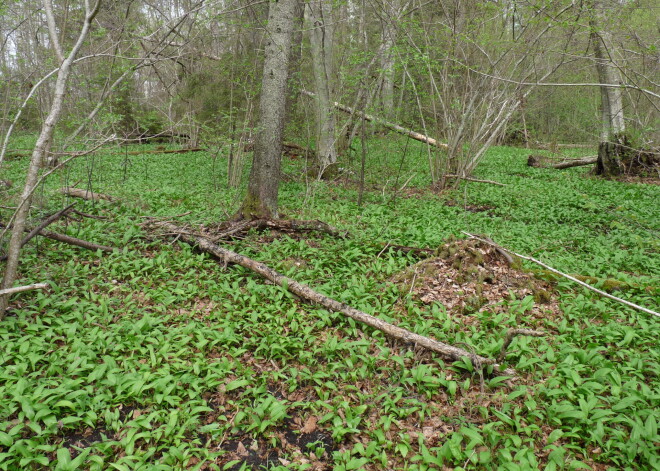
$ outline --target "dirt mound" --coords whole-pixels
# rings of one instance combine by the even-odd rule
[[[467,317],[480,311],[501,312],[507,309],[502,301],[516,299],[521,300],[531,296],[534,302],[531,310],[534,317],[547,317],[550,312],[556,314],[560,312],[551,283],[538,279],[523,270],[518,260],[491,246],[475,240],[453,240],[439,248],[437,257],[426,259],[410,267],[392,279],[402,291],[427,304],[438,303],[443,305],[449,312]]]

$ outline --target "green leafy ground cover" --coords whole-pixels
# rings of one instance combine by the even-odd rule
[[[554,297],[563,315],[532,320],[533,299],[504,297],[500,309],[472,312],[470,322],[437,304],[426,305],[388,282],[416,261],[411,255],[375,250],[374,242],[436,248],[463,230],[488,235],[503,246],[537,257],[565,272],[618,280],[632,287],[616,295],[657,310],[660,305],[659,186],[602,181],[588,177],[584,168],[558,171],[526,167],[524,149],[493,148],[476,175],[508,184],[504,187],[471,183],[443,195],[430,192],[424,150],[391,137],[370,142],[365,205],[357,207],[357,174],[348,174],[338,182],[306,181],[301,160],[286,160],[281,209],[287,217],[320,219],[350,232],[345,240],[319,235],[297,238],[254,234],[230,244],[234,250],[264,262],[323,293],[416,332],[492,357],[497,355],[508,327],[533,324],[551,334],[543,338],[517,337],[505,360],[522,377],[510,385],[504,377],[480,377],[469,362],[448,363],[316,306],[307,304],[240,267],[227,267],[171,239],[153,239],[140,228],[141,216],[176,217],[176,221],[211,224],[225,219],[236,210],[237,192],[226,188],[226,160],[204,153],[129,156],[113,153],[84,157],[39,190],[35,217],[51,212],[65,204],[55,189],[65,184],[116,195],[121,204],[79,202],[76,208],[108,219],[69,221],[68,234],[123,249],[110,255],[96,254],[42,239],[25,249],[21,282],[50,281],[51,289],[14,298],[14,308],[0,325],[0,469],[141,469],[381,469],[660,469],[658,422],[660,418],[659,320],[559,280]],[[5,172],[18,183],[26,161],[13,160]],[[18,188],[2,193],[6,206]]]

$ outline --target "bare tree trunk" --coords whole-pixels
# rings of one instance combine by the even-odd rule
[[[33,192],[38,182],[39,170],[45,158],[53,136],[55,126],[60,117],[72,64],[90,30],[92,21],[98,12],[101,0],[97,0],[94,7],[89,6],[89,2],[86,2],[86,13],[81,32],[72,50],[68,56],[62,63],[59,70],[55,87],[55,91],[50,111],[44,123],[33,152],[27,174],[24,188],[18,208],[17,208],[7,255],[8,257],[1,289],[11,288],[17,276],[19,259],[24,229],[25,229]],[[8,305],[8,296],[0,296],[0,319],[3,318]],[[51,31],[51,36],[57,36],[57,31]],[[54,28],[54,24],[49,23],[49,27]]]
[[[601,86],[601,100],[602,126],[598,157],[596,165],[596,174],[607,176],[615,176],[623,173],[624,167],[620,157],[621,151],[621,145],[626,145],[623,97],[622,89],[618,87],[611,87]],[[620,72],[612,57],[614,53],[614,46],[611,35],[607,28],[603,2],[594,0],[592,17],[590,21],[592,32],[591,37],[594,47],[596,62],[596,66],[599,82],[603,84],[622,84]]]
[[[248,191],[238,215],[243,218],[272,218],[277,216],[283,129],[285,118],[288,71],[297,0],[281,0],[269,3],[269,13],[260,106],[259,130],[255,142],[255,149],[248,187]]]
[[[380,65],[383,73],[382,78],[382,83],[380,91],[380,97],[385,119],[392,120],[395,118],[394,113],[394,53],[397,31],[396,24],[401,12],[400,0],[390,0],[383,5],[385,9],[381,37],[381,50]]]
[[[311,25],[309,35],[317,99],[317,152],[319,169],[318,177],[322,178],[324,173],[337,162],[335,115],[331,101],[334,89],[333,84],[333,58],[334,28],[332,24],[332,6],[329,0],[313,0],[308,5],[306,17]]]

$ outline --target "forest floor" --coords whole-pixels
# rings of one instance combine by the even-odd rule
[[[75,208],[103,219],[69,218],[52,225],[51,229],[121,250],[108,254],[88,251],[37,237],[24,251],[20,284],[47,281],[50,289],[14,296],[8,316],[0,323],[0,469],[117,470],[189,469],[368,470],[397,469],[660,469],[658,423],[660,419],[660,319],[602,297],[526,262],[511,264],[490,246],[466,239],[462,232],[485,235],[503,247],[537,258],[565,273],[585,276],[595,286],[655,311],[660,308],[660,185],[607,181],[588,176],[588,168],[557,170],[526,167],[528,150],[504,147],[492,148],[474,177],[506,183],[506,187],[465,181],[454,191],[436,192],[431,189],[426,150],[393,136],[369,140],[364,204],[358,207],[359,163],[355,157],[336,181],[322,183],[305,177],[304,159],[286,158],[280,199],[281,211],[288,218],[321,220],[347,233],[345,239],[317,233],[301,235],[255,231],[220,245],[262,262],[328,296],[404,328],[489,358],[498,358],[508,329],[525,327],[545,332],[543,337],[515,336],[502,362],[517,372],[515,380],[484,371],[466,359],[453,363],[298,298],[244,268],[224,264],[182,242],[143,230],[144,217],[163,218],[202,232],[235,214],[243,189],[227,187],[227,160],[214,152],[130,155],[116,149],[79,158],[69,170],[52,177],[36,194],[34,222],[71,202],[57,190],[65,185],[114,195],[115,201],[79,201]],[[15,159],[3,171],[16,185],[0,189],[1,206],[12,206],[19,191],[26,159]],[[429,257],[385,249],[383,244],[431,248]],[[132,150],[153,150],[152,146],[136,146]]]

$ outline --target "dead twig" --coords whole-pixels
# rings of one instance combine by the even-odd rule
[[[638,310],[655,316],[660,317],[660,313],[656,312],[644,307],[612,295],[606,292],[596,288],[570,275],[564,273],[536,259],[513,252],[498,245],[464,231],[462,233],[472,238],[495,247],[499,247],[513,255],[525,260],[533,262],[541,266],[554,273],[570,280],[602,296],[613,300]]]

